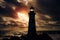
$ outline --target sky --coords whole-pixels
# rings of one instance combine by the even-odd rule
[[[43,30],[60,30],[60,2],[59,4],[60,1],[58,0],[0,0],[0,24],[3,24],[0,26],[0,30],[3,32],[0,32],[6,34],[7,30],[9,34],[10,33],[17,31],[18,32],[23,32],[28,30],[29,14],[28,16],[28,14],[30,10],[29,8],[32,6],[33,6],[36,14],[35,17],[36,23],[36,27],[38,31]]]

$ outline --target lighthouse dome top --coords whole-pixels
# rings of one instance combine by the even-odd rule
[[[29,9],[34,9],[31,5],[31,8]]]
[[[34,11],[34,8],[32,7],[31,6],[30,11]]]

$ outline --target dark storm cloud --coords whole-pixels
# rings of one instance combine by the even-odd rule
[[[20,4],[16,1],[18,0],[4,0],[5,2],[17,5],[18,5]]]
[[[8,6],[6,8],[2,8],[0,5],[0,15],[8,16],[11,17],[15,17],[16,12],[11,8]]]
[[[0,4],[0,15],[3,15],[3,16],[13,17],[13,18],[16,18],[18,16],[16,15],[16,11],[12,9],[12,6],[14,6],[16,2],[15,1],[10,1],[10,2],[8,0],[4,0],[4,2],[1,2],[1,4]],[[14,5],[11,5],[14,4]],[[10,3],[11,3],[11,4]],[[17,5],[17,4],[16,5]]]
[[[46,14],[43,12],[47,12],[45,13],[53,17],[53,20],[58,20],[59,22],[60,18],[60,1],[58,0],[37,0],[37,2],[40,10],[41,9],[42,9],[42,13]]]

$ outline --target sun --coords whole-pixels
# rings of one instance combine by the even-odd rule
[[[19,19],[22,21],[28,22],[29,19],[27,14],[19,12],[17,14]]]

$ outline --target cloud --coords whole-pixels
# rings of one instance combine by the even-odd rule
[[[22,27],[27,27],[27,24],[18,20],[19,19],[15,19],[11,17],[0,17],[0,28],[5,28],[16,27],[20,28],[19,27],[21,28]]]
[[[0,15],[11,17],[17,17],[16,13],[13,9],[8,6],[6,8],[2,8],[0,5]]]
[[[60,11],[60,8],[59,3],[60,5],[59,1],[60,3],[60,1],[56,0],[37,0],[37,3],[39,7],[37,8],[39,9],[43,9],[41,10],[42,12],[42,13],[50,15],[54,18],[51,19],[56,20],[58,20],[59,22],[60,18],[59,20],[60,16],[59,17],[60,13],[59,9]],[[58,2],[58,3],[57,4],[57,2]]]
[[[18,5],[18,4],[17,0],[4,0],[5,2],[13,4]]]
[[[21,9],[22,9],[26,10],[27,8],[27,6],[22,3],[18,3],[17,0],[3,0],[5,1],[1,3],[0,8],[0,15],[6,16],[10,17],[17,18],[17,11],[21,11]]]

